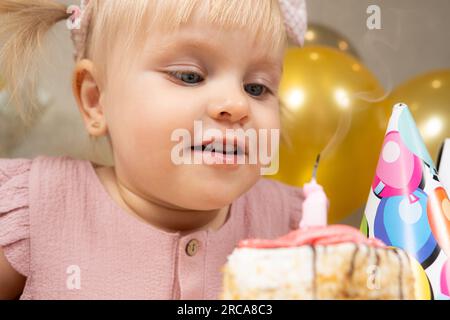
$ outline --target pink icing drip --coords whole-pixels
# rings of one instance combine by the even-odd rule
[[[239,248],[277,248],[296,247],[306,245],[329,245],[343,243],[350,243],[363,244],[376,247],[387,247],[382,241],[374,238],[368,239],[357,229],[346,225],[333,225],[331,226],[324,226],[307,228],[294,231],[286,235],[274,240],[258,239],[254,239],[244,240],[239,243]]]

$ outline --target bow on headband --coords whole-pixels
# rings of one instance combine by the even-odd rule
[[[280,7],[282,12],[287,33],[290,39],[297,45],[302,46],[304,42],[304,38],[307,28],[307,15],[306,4],[305,0],[279,0]]]
[[[283,15],[287,33],[289,37],[295,44],[300,46],[303,45],[305,35],[307,27],[307,16],[305,0],[278,0],[279,2],[281,11]],[[89,4],[89,0],[81,0],[81,11],[69,7],[67,12],[72,14],[71,20],[77,17],[81,18],[79,28],[72,28],[72,38],[75,48],[75,61],[83,58],[85,54],[86,44],[88,33],[89,25],[91,18],[91,7]]]

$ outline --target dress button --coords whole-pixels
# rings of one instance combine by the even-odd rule
[[[186,251],[187,255],[191,257],[195,256],[198,251],[200,247],[200,244],[198,240],[194,239],[193,239],[189,241],[186,247]]]

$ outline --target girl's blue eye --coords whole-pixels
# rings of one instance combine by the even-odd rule
[[[205,79],[199,74],[195,72],[185,72],[176,71],[168,73],[174,77],[178,80],[190,85],[194,85],[203,82]],[[244,85],[244,90],[249,94],[254,97],[259,97],[263,95],[270,90],[264,85],[253,83],[251,84]]]
[[[187,84],[197,84],[204,81],[203,77],[200,75],[194,72],[171,72],[169,73],[177,79]]]
[[[269,89],[265,86],[260,84],[248,84],[244,86],[245,91],[252,96],[257,97],[259,97],[265,94],[268,90]]]

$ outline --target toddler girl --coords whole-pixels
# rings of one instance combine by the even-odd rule
[[[107,137],[112,149],[114,167],[108,167],[66,157],[0,160],[0,298],[43,299],[218,299],[221,291],[221,268],[239,240],[250,237],[275,238],[297,227],[301,218],[302,190],[261,178],[262,165],[259,155],[253,164],[253,153],[265,144],[268,149],[276,149],[276,143],[259,135],[241,136],[240,131],[266,132],[280,128],[280,110],[277,94],[288,35],[300,45],[305,28],[305,6],[303,0],[85,0],[80,9],[66,6],[53,0],[1,0],[0,5],[0,73],[7,81],[10,94],[20,107],[26,99],[23,90],[32,83],[40,43],[48,30],[59,21],[67,21],[76,50],[72,85],[75,98],[89,135],[93,137]],[[173,159],[182,154],[200,158],[204,162],[191,164]],[[178,129],[190,135],[189,143],[174,138]],[[203,132],[215,132],[208,136],[193,129],[200,122]],[[20,108],[22,115],[27,116],[31,110]]]

